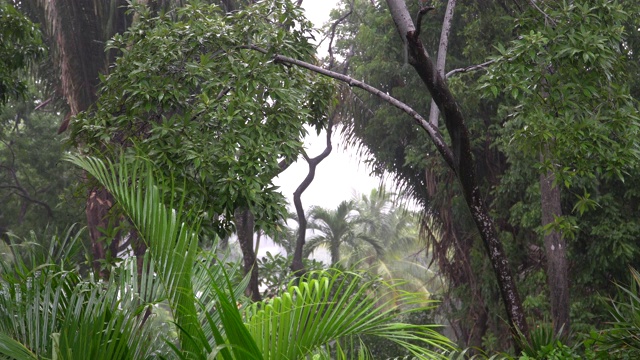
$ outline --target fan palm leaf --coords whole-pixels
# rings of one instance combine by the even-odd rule
[[[449,340],[436,332],[434,326],[422,326],[394,323],[393,320],[398,314],[409,310],[399,310],[399,304],[405,305],[424,301],[424,299],[416,299],[414,294],[402,292],[396,304],[386,303],[381,305],[378,298],[373,295],[372,289],[382,287],[391,292],[398,292],[394,285],[383,283],[376,280],[365,280],[360,274],[335,270],[329,272],[311,273],[297,286],[291,286],[284,294],[263,304],[253,304],[247,311],[248,327],[265,359],[298,359],[321,350],[325,345],[335,341],[344,340],[354,336],[369,335],[379,336],[393,341],[408,349],[419,359],[438,358],[438,354],[426,348],[447,349],[451,347]]]
[[[128,260],[129,266],[118,267],[116,272],[118,279],[109,283],[97,282],[80,278],[75,271],[64,271],[54,264],[37,268],[25,277],[13,277],[4,280],[0,285],[0,354],[13,357],[17,354],[22,358],[43,358],[76,359],[80,357],[95,359],[136,359],[145,358],[162,349],[161,333],[144,323],[146,317],[140,316],[145,310],[147,303],[141,296],[143,288],[131,284],[130,279],[137,277],[135,260]]]

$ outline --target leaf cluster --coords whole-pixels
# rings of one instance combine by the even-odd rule
[[[210,254],[197,251],[198,223],[186,223],[182,206],[184,199],[175,198],[168,207],[153,174],[157,172],[149,161],[105,163],[95,158],[72,157],[71,161],[80,166],[101,182],[120,204],[148,246],[149,250],[140,273],[133,258],[124,262],[107,283],[82,279],[74,271],[58,271],[55,266],[46,263],[31,269],[25,277],[5,277],[0,279],[0,354],[26,359],[47,358],[72,359],[81,354],[100,359],[176,358],[183,359],[300,359],[320,353],[333,342],[368,334],[394,341],[421,359],[438,357],[432,349],[451,349],[451,343],[430,325],[415,325],[393,322],[400,305],[415,303],[415,294],[403,293],[392,302],[380,303],[371,288],[394,290],[394,285],[367,278],[357,273],[336,271],[311,273],[295,286],[291,284],[282,295],[248,307],[239,296],[247,281],[236,287],[231,284],[223,265]],[[157,305],[167,308],[176,326],[177,338],[168,333],[158,333],[145,312]]]
[[[637,162],[639,154],[637,140],[640,123],[636,101],[629,94],[628,80],[625,76],[626,60],[624,45],[626,34],[624,25],[629,15],[625,6],[616,1],[579,1],[571,2],[545,3],[544,11],[548,18],[546,26],[538,26],[540,13],[534,10],[516,21],[516,25],[522,34],[507,46],[496,46],[499,55],[488,74],[483,77],[480,88],[493,95],[503,94],[513,99],[511,106],[507,103],[502,111],[508,116],[503,125],[501,147],[508,156],[514,156],[514,152],[522,152],[529,156],[544,155],[538,166],[544,172],[553,170],[558,182],[569,188],[576,177],[613,176],[622,179]]]
[[[4,103],[12,97],[17,97],[24,96],[27,90],[27,85],[19,75],[19,71],[25,69],[39,59],[43,57],[46,51],[42,41],[41,34],[38,26],[33,23],[6,0],[0,1],[0,104]]]
[[[302,149],[302,139],[306,132],[304,125],[309,124],[318,130],[325,126],[327,110],[333,95],[332,85],[296,68],[282,67],[272,62],[273,55],[280,54],[309,61],[313,60],[314,47],[309,42],[311,27],[299,8],[289,1],[260,2],[239,12],[225,13],[218,7],[195,2],[154,17],[144,6],[136,8],[138,20],[125,34],[114,37],[106,48],[116,48],[122,53],[109,75],[104,78],[99,99],[95,107],[77,117],[72,127],[72,142],[90,151],[112,156],[120,148],[134,145],[163,170],[177,174],[186,186],[176,190],[187,192],[190,202],[201,205],[208,215],[207,224],[212,221],[220,229],[226,228],[235,208],[243,206],[249,207],[262,227],[274,222],[283,211],[283,199],[271,181],[280,171],[279,162],[293,163]]]

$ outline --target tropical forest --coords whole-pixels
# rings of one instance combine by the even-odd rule
[[[140,359],[231,360],[412,359],[491,360],[640,359],[640,71],[640,0],[0,0],[0,360],[111,360]],[[376,182],[374,187],[347,177],[356,167]],[[349,155],[359,166],[339,167],[331,159]],[[294,173],[294,186],[282,186],[282,179]]]

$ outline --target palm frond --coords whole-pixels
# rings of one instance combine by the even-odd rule
[[[11,359],[18,360],[38,360],[37,356],[34,354],[27,348],[24,345],[5,334],[0,331],[0,355],[11,356]]]
[[[319,350],[323,346],[333,341],[366,334],[383,337],[397,343],[406,348],[419,359],[438,358],[438,354],[426,348],[443,349],[452,348],[449,340],[437,333],[433,327],[392,323],[398,312],[404,312],[397,304],[411,304],[417,302],[411,294],[403,293],[397,303],[378,304],[379,299],[372,295],[371,290],[376,287],[389,287],[389,291],[393,291],[393,286],[373,280],[366,281],[358,274],[334,270],[330,272],[312,273],[297,286],[291,286],[284,294],[271,300],[265,304],[255,304],[248,308],[246,314],[249,330],[266,359],[298,359]]]
[[[199,322],[192,282],[192,273],[198,250],[198,222],[188,225],[183,222],[184,215],[181,202],[174,208],[175,198],[168,206],[164,206],[164,195],[154,181],[151,164],[144,160],[128,163],[123,155],[119,164],[105,163],[97,158],[70,156],[69,160],[86,171],[98,180],[114,197],[137,228],[139,235],[146,243],[152,259],[156,266],[156,273],[161,280],[165,289],[176,326],[180,329],[179,336],[181,348],[186,354],[196,354],[211,350]]]
[[[114,279],[110,283],[95,282],[90,279],[81,279],[75,271],[63,271],[55,265],[39,267],[24,278],[11,278],[0,283],[0,353],[11,355],[17,346],[28,350],[23,351],[26,357],[30,352],[36,358],[76,359],[80,356],[95,359],[133,359],[144,358],[161,349],[163,343],[159,339],[160,332],[145,323],[145,318],[142,314],[146,308],[146,302],[140,301],[140,288],[131,284],[130,278],[138,276],[134,261],[130,259],[132,265],[116,268]]]

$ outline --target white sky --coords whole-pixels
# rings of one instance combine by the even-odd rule
[[[370,176],[365,164],[361,162],[354,149],[345,149],[339,135],[334,132],[332,141],[333,151],[325,160],[318,165],[314,180],[301,197],[302,202],[305,209],[312,205],[320,206],[331,209],[336,207],[341,201],[350,199],[355,192],[368,194],[370,190],[379,185],[379,179]],[[281,187],[282,192],[292,205],[293,201],[292,194],[308,173],[308,165],[302,158],[297,162],[293,164],[275,180],[275,184]],[[328,21],[330,10],[336,6],[337,0],[304,0],[302,4],[308,18],[318,27]],[[305,141],[308,155],[312,158],[318,155],[324,150],[326,142],[326,136],[324,132],[318,137],[313,129]]]
[[[301,197],[302,203],[305,210],[314,205],[320,206],[330,209],[336,208],[341,201],[350,199],[355,192],[367,194],[379,185],[380,179],[370,176],[366,166],[357,155],[355,148],[346,149],[338,134],[334,131],[332,142],[333,150],[329,156],[317,166],[314,180]],[[293,210],[293,193],[308,174],[308,164],[301,158],[293,164],[274,181],[288,200]],[[329,18],[330,10],[336,6],[337,0],[303,0],[302,7],[306,10],[306,15],[317,27],[321,27]],[[317,156],[324,150],[326,143],[326,133],[324,132],[317,136],[315,130],[311,130],[305,141],[306,153],[312,158]],[[280,250],[268,239],[263,238],[258,253],[258,257],[264,256],[267,251],[274,253]],[[320,40],[320,36],[315,37]]]

